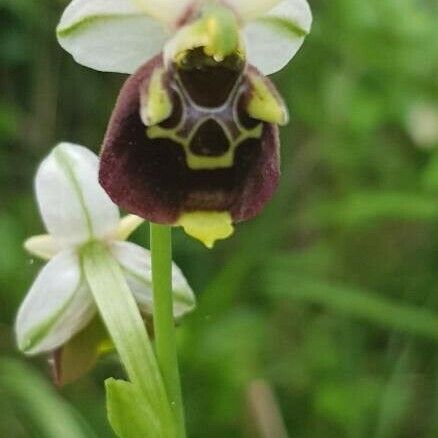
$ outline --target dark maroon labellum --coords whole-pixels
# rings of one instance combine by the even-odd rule
[[[234,223],[245,220],[258,214],[275,191],[279,177],[279,150],[278,129],[276,125],[250,116],[248,109],[255,92],[250,78],[261,80],[277,99],[274,86],[253,67],[245,65],[236,55],[219,62],[209,58],[198,61],[204,55],[195,49],[178,67],[174,64],[165,69],[162,56],[158,56],[147,63],[128,79],[122,89],[114,110],[103,144],[100,174],[100,182],[114,202],[128,211],[155,223],[176,224],[182,213],[203,211],[229,212]],[[154,76],[157,71],[163,71],[161,86],[169,100],[170,110],[165,119],[155,124],[148,123],[140,114],[145,102],[152,98],[147,94]]]

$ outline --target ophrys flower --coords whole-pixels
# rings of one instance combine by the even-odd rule
[[[107,248],[119,263],[142,313],[146,317],[152,314],[153,301],[152,297],[150,257],[149,251],[124,240],[144,221],[136,216],[128,216],[120,220],[119,211],[98,183],[98,157],[86,148],[63,142],[53,150],[40,166],[35,180],[37,200],[42,217],[49,234],[31,238],[25,244],[26,249],[32,254],[49,261],[41,270],[19,310],[16,323],[16,332],[19,348],[27,354],[49,353],[59,350],[77,334],[91,324],[96,315],[97,310],[81,265],[81,250],[92,242],[99,242]],[[179,318],[194,308],[195,300],[192,290],[178,267],[173,264],[173,279],[174,317]]]
[[[212,246],[215,240],[227,237],[233,232],[233,224],[253,217],[259,213],[276,189],[280,173],[278,127],[288,121],[287,109],[273,84],[264,76],[280,69],[294,56],[310,29],[311,13],[306,0],[202,0],[162,1],[132,0],[74,0],[65,11],[58,29],[59,41],[79,62],[100,70],[133,73],[121,91],[103,145],[100,181],[112,200],[127,210],[153,222],[183,226],[188,233],[200,239],[208,246]]]

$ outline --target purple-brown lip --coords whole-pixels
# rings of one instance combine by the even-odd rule
[[[155,70],[164,68],[163,58],[161,54],[144,65],[126,81],[120,93],[103,143],[100,171],[100,182],[114,202],[128,211],[155,223],[176,224],[182,213],[200,211],[229,212],[234,222],[250,219],[259,213],[276,190],[280,173],[279,164],[279,142],[277,126],[251,118],[246,111],[246,104],[250,91],[248,75],[255,75],[261,78],[273,89],[272,83],[261,75],[254,67],[245,65],[229,68],[226,63],[198,68],[176,71],[172,68],[167,70],[165,84],[172,102],[173,110],[169,118],[158,125],[163,134],[152,136],[140,117],[140,90],[146,88]],[[190,160],[202,163],[195,168]],[[202,167],[203,161],[214,164]],[[187,144],[183,148],[184,138]]]

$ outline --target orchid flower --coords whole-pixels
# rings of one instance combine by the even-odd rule
[[[74,144],[62,143],[53,150],[40,166],[35,179],[37,200],[42,217],[49,234],[33,237],[25,242],[25,247],[31,254],[48,261],[36,278],[19,310],[16,322],[16,332],[18,347],[28,355],[59,352],[78,337],[87,340],[95,333],[97,309],[81,264],[81,251],[92,242],[99,242],[106,247],[119,264],[144,318],[152,315],[153,302],[151,280],[150,252],[137,245],[124,241],[144,221],[136,216],[128,216],[120,220],[119,211],[98,183],[98,157],[86,148]],[[177,320],[195,307],[195,299],[193,293],[180,269],[173,263],[173,315]],[[81,334],[87,327],[91,328],[89,334]]]
[[[235,223],[252,218],[259,213],[275,192],[280,174],[278,125],[287,124],[289,111],[271,81],[264,76],[282,69],[297,52],[310,30],[312,19],[310,8],[306,0],[73,0],[66,9],[58,27],[58,38],[61,44],[79,63],[98,70],[133,74],[122,89],[104,140],[100,173],[100,182],[114,202],[130,212],[156,223],[182,226],[187,233],[201,240],[210,248],[217,240],[231,236]]]

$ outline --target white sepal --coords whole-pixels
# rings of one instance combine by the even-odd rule
[[[57,29],[58,40],[62,47],[71,54],[78,63],[97,70],[132,74],[139,67],[161,51],[170,34],[166,27],[172,28],[190,11],[195,1],[191,0],[114,0],[73,0],[65,10]]]
[[[127,242],[117,242],[110,246],[112,254],[117,259],[121,266],[130,288],[136,299],[142,312],[151,315],[153,311],[152,274],[151,269],[151,257],[149,251],[135,244]],[[172,270],[172,274],[174,313],[176,319],[193,310],[195,306],[195,297],[192,290],[183,274],[177,265],[173,263]]]
[[[312,21],[312,15],[310,7],[306,0],[283,0],[266,15],[253,22],[249,23],[244,30],[247,47],[248,62],[258,68],[263,74],[268,75],[276,72],[285,67],[298,51],[303,43],[306,35],[310,32]]]
[[[31,355],[55,350],[70,339],[90,322],[96,311],[90,292],[82,276],[78,256],[73,250],[66,250],[57,255],[41,270],[21,306],[18,313],[15,327],[18,346],[24,352]]]
[[[118,209],[112,202],[98,183],[98,157],[86,148],[68,143],[60,143],[41,164],[36,177],[36,191],[40,211],[47,229],[54,238],[59,246],[64,248],[82,244],[93,238],[103,238],[112,233],[117,227],[119,219]]]

